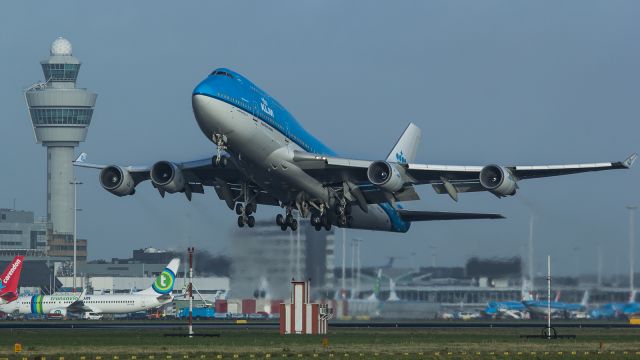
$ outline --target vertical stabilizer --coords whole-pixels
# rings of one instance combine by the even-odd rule
[[[583,297],[580,304],[581,306],[586,307],[588,306],[589,296],[589,290],[585,290]]]
[[[2,274],[0,278],[0,296],[2,303],[7,303],[16,300],[18,296],[18,285],[22,267],[24,260],[24,256],[19,255],[14,257],[13,261],[10,263]]]
[[[169,295],[172,293],[175,281],[176,276],[180,263],[180,258],[173,258],[167,266],[156,278],[152,286],[144,290],[137,293],[137,294],[148,295],[157,295],[155,296]]]
[[[406,163],[414,162],[417,152],[418,146],[420,142],[422,134],[421,129],[411,122],[407,127],[402,135],[399,139],[396,144],[387,157],[387,161],[391,162]]]

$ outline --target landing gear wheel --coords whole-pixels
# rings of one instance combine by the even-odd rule
[[[338,226],[342,227],[346,227],[347,225],[347,217],[344,215],[338,217]]]
[[[237,223],[240,228],[244,227],[244,218],[243,216],[239,216],[237,222]]]
[[[328,220],[324,225],[324,227],[326,231],[330,231],[332,226],[330,222]]]
[[[255,225],[255,217],[253,216],[248,216],[247,221],[247,225],[248,223],[249,228],[253,228]]]
[[[276,219],[276,223],[278,226],[282,226],[285,222],[284,216],[281,214],[277,214]]]
[[[292,215],[291,214],[287,214],[285,218],[285,224],[287,225],[291,225],[293,220],[294,220]]]
[[[286,225],[288,224],[282,223],[284,224],[280,225],[280,227],[282,231],[286,231],[288,226]]]
[[[316,231],[320,231],[322,229],[322,225],[318,224],[317,223],[314,227]]]
[[[319,224],[323,226],[327,226],[325,225],[329,223],[328,219],[326,215],[321,215],[320,218]]]
[[[250,214],[255,213],[256,207],[256,205],[251,203],[248,203],[245,207],[246,216],[247,215],[252,215]]]
[[[242,215],[244,211],[244,208],[242,204],[241,203],[237,203],[235,207],[235,211],[237,215]]]
[[[298,228],[298,221],[295,219],[293,219],[290,225],[292,231],[296,231]]]
[[[318,216],[311,216],[310,221],[311,225],[316,226],[320,224],[320,217]]]
[[[347,216],[347,227],[352,227],[353,223],[353,217],[351,216]]]

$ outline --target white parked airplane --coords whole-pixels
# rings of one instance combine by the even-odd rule
[[[430,184],[438,194],[447,194],[457,202],[459,192],[489,191],[498,197],[515,195],[520,180],[593,171],[629,168],[638,155],[634,154],[623,161],[566,165],[524,166],[504,166],[492,164],[484,166],[462,166],[419,164],[414,163],[422,131],[415,125],[410,124],[386,159],[374,161],[342,158],[306,131],[281,104],[242,75],[227,69],[217,69],[199,84],[192,93],[192,106],[197,123],[205,136],[217,146],[217,153],[211,158],[180,163],[160,161],[151,166],[126,166],[89,164],[84,153],[75,162],[76,166],[100,169],[99,180],[104,189],[118,196],[134,195],[136,185],[148,179],[163,197],[168,193],[183,192],[190,201],[193,193],[204,193],[204,186],[212,186],[230,209],[236,209],[238,226],[255,226],[255,219],[252,215],[260,204],[284,207],[286,213],[277,215],[276,222],[282,230],[297,229],[298,223],[291,213],[297,209],[303,218],[309,217],[316,230],[333,226],[405,233],[414,221],[503,218],[497,214],[414,211],[405,209],[397,202],[419,200],[414,185]]]
[[[97,314],[107,314],[128,313],[152,309],[171,302],[173,298],[172,292],[180,262],[179,258],[174,258],[157,277],[151,287],[139,292],[128,294],[85,295],[87,293],[64,295],[60,294],[46,295],[22,296],[8,304],[0,305],[0,311],[7,313],[30,314],[43,314],[68,316],[81,316],[86,313]]]

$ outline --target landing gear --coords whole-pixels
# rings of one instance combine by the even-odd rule
[[[282,231],[286,231],[288,227],[292,229],[290,230],[296,231],[298,228],[298,223],[297,219],[295,219],[291,213],[291,209],[287,209],[287,213],[286,216],[279,214],[276,217],[276,224],[280,227]]]
[[[237,203],[235,207],[235,211],[237,215],[239,215],[237,223],[239,227],[244,227],[245,224],[252,229],[255,225],[255,217],[250,215],[256,212],[257,206],[255,203],[247,203],[245,206],[241,203]]]
[[[341,227],[349,227],[351,222],[352,217],[350,216],[352,209],[351,204],[342,202],[344,203],[338,205],[335,207],[335,211],[337,216],[337,225]]]
[[[311,219],[311,223],[314,227],[316,231],[320,231],[324,226],[325,230],[330,231],[332,226],[331,222],[327,215],[325,214],[320,215],[316,214],[317,215],[312,215]]]
[[[225,167],[227,164],[227,158],[222,156],[222,152],[227,150],[227,139],[225,135],[217,134],[213,134],[212,140],[216,144],[217,150],[216,155],[212,159],[212,165],[215,167]]]

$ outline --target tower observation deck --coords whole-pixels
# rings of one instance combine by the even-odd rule
[[[74,184],[74,171],[72,163],[75,158],[74,150],[86,137],[97,95],[85,89],[76,87],[76,81],[81,64],[79,60],[72,56],[72,45],[67,39],[58,38],[52,42],[49,58],[41,62],[45,80],[28,88],[25,93],[36,141],[47,148],[47,221],[52,224],[53,234],[66,235],[74,234]]]

